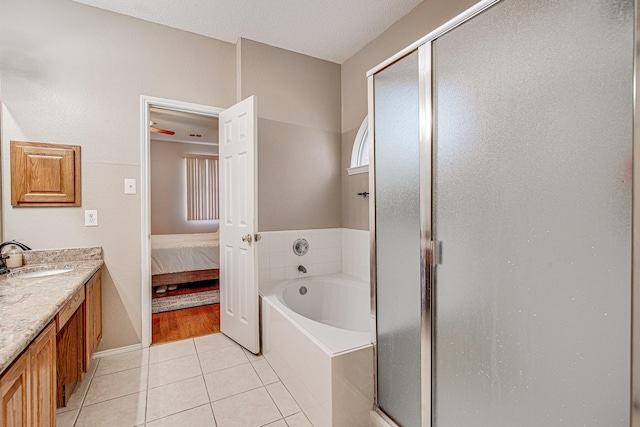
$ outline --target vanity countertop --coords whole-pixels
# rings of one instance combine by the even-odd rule
[[[76,256],[74,261],[69,258],[46,255],[36,258],[35,250],[32,262],[19,269],[12,270],[11,275],[0,278],[0,375],[55,317],[60,309],[92,276],[103,264],[103,259],[84,259]],[[40,269],[65,268],[74,267],[72,271],[60,274],[40,277],[26,278],[20,278],[19,273]],[[91,248],[98,249],[101,258],[102,252],[100,248]],[[96,258],[91,256],[83,258]]]

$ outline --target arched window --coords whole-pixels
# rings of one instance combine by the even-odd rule
[[[350,168],[348,168],[348,174],[350,175],[368,172],[369,170],[369,140],[368,119],[366,115],[358,131],[353,145]]]

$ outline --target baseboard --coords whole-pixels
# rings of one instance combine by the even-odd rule
[[[370,411],[370,427],[397,427],[397,425],[391,421],[384,418],[379,414],[375,411]]]
[[[108,350],[100,351],[94,353],[93,358],[100,358],[125,353],[142,349],[142,344],[133,344],[135,345],[126,346]]]

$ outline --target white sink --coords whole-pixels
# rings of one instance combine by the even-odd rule
[[[33,278],[42,277],[60,274],[72,271],[74,268],[62,268],[58,269],[51,269],[39,270],[31,272],[20,274],[13,277],[20,278]]]

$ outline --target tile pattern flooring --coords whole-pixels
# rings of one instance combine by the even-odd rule
[[[144,426],[151,427],[185,426],[250,427],[311,427],[310,423],[264,357],[253,355],[222,334],[218,333],[159,345],[146,349],[95,359],[84,379],[71,397],[68,406],[57,410],[57,427],[109,426],[114,427]]]

